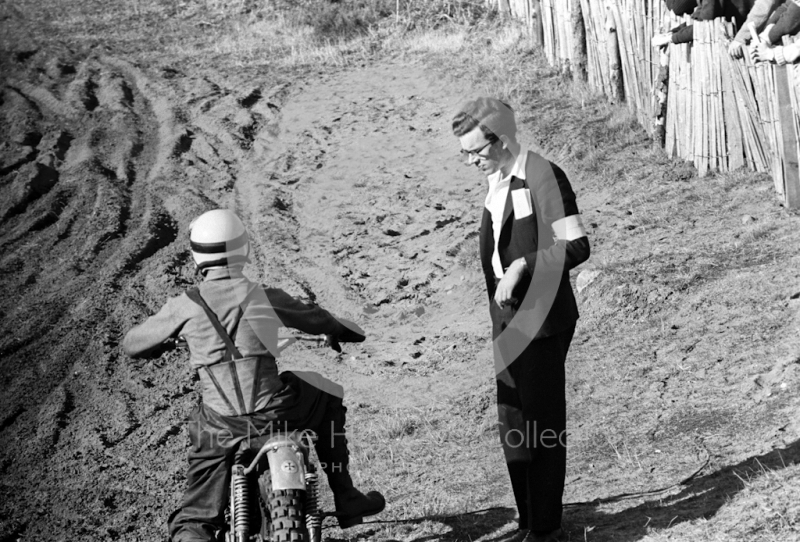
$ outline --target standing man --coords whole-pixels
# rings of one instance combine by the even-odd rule
[[[578,316],[576,301],[569,280],[569,270],[589,258],[589,244],[569,181],[561,169],[536,153],[522,149],[516,138],[516,125],[513,111],[504,103],[494,98],[479,98],[464,104],[453,119],[452,126],[468,164],[475,164],[488,178],[488,188],[480,233],[480,256],[489,298],[492,323],[500,435],[519,515],[519,532],[510,539],[542,542],[559,540],[561,536],[562,499],[566,468],[566,428],[565,361]]]

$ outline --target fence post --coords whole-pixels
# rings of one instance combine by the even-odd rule
[[[586,34],[581,2],[576,0],[573,2],[571,15],[572,23],[573,51],[573,61],[572,65],[573,73],[573,77],[582,81],[587,81],[586,63],[587,65]]]
[[[778,106],[783,145],[783,151],[784,195],[787,208],[800,208],[800,174],[797,151],[797,137],[794,126],[794,112],[792,106],[790,93],[793,90],[789,87],[788,66],[775,66],[775,83],[777,88]]]
[[[620,52],[615,18],[609,8],[606,14],[606,27],[608,31],[608,39],[607,43],[609,63],[609,75],[611,90],[611,98],[613,103],[621,103],[624,99],[624,83],[622,73]]]
[[[664,48],[660,51],[659,60],[659,69],[655,91],[657,101],[656,116],[654,126],[654,137],[660,147],[664,148],[666,140],[666,129],[667,109],[669,82],[669,71],[670,57],[668,48]]]
[[[533,33],[534,37],[534,41],[538,46],[543,47],[544,45],[544,32],[542,16],[542,9],[541,0],[532,0]]]

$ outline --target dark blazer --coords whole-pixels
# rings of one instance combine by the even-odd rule
[[[589,243],[585,236],[572,241],[555,240],[552,228],[554,222],[565,217],[579,214],[574,193],[566,176],[560,168],[537,154],[528,151],[526,167],[526,179],[512,177],[507,197],[498,248],[501,264],[505,270],[517,258],[524,257],[529,270],[514,290],[514,312],[519,310],[540,311],[543,323],[534,338],[549,336],[574,326],[578,316],[577,306],[569,279],[569,271],[589,257]],[[493,303],[497,282],[492,265],[494,246],[493,226],[490,212],[485,207],[480,232],[480,256],[490,302]],[[512,191],[530,190],[533,213],[518,219],[514,212]]]

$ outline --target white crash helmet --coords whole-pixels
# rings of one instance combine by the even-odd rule
[[[250,249],[249,240],[246,228],[238,216],[229,210],[219,209],[204,213],[192,222],[191,227],[190,240],[192,255],[198,269],[202,272],[205,268],[248,262]]]

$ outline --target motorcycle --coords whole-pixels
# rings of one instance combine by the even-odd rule
[[[235,454],[231,475],[229,502],[226,512],[226,527],[217,537],[220,542],[321,542],[322,519],[327,515],[321,510],[319,498],[319,466],[310,454],[317,436],[308,431],[274,431],[267,435],[243,440]],[[334,337],[295,335],[281,338],[278,344],[278,353],[298,341],[307,341],[330,347],[341,353],[341,348]],[[163,349],[157,355],[166,350],[187,348],[186,340],[180,338],[163,343]]]
[[[228,524],[229,529],[224,542],[320,542],[323,513],[320,508],[318,486],[318,467],[310,458],[309,450],[313,445],[313,439],[308,433],[279,433],[268,438],[260,447],[252,460],[247,460],[254,450],[245,440],[236,454],[232,470]]]
[[[321,510],[319,499],[319,467],[311,458],[310,451],[317,436],[310,432],[284,432],[278,431],[270,435],[242,442],[235,456],[231,477],[230,496],[227,517],[229,529],[225,537],[225,542],[320,542],[322,521],[325,514]],[[315,337],[294,336],[280,340],[278,347],[280,352],[298,340],[321,341]],[[331,338],[327,337],[326,344],[330,345]]]

